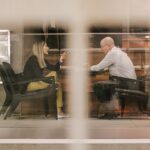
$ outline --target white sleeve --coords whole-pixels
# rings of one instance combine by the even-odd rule
[[[114,61],[112,60],[116,59],[114,57],[114,53],[110,52],[108,52],[101,62],[96,65],[91,66],[90,69],[92,71],[98,71],[106,68],[114,64],[113,63]]]

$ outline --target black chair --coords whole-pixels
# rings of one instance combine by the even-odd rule
[[[54,78],[50,77],[43,78],[27,81],[23,80],[23,77],[22,79],[18,79],[10,65],[11,64],[5,63],[2,64],[4,65],[0,65],[0,75],[3,83],[4,89],[6,93],[6,99],[2,107],[1,113],[2,111],[6,114],[4,114],[4,119],[8,119],[6,118],[13,113],[18,105],[22,100],[32,100],[40,98],[44,98],[44,110],[45,116],[47,116],[49,112],[48,99],[51,95],[51,99],[54,101],[51,100],[51,105],[50,105],[53,109],[53,113],[55,118],[57,119],[57,114],[56,97],[56,87],[54,83]],[[22,91],[22,89],[23,85],[31,82],[44,80],[42,79],[47,79],[53,83],[51,85],[45,89],[38,90],[34,91]],[[55,94],[53,94],[54,92]]]
[[[13,80],[18,81],[20,80],[21,82],[23,75],[23,73],[15,73],[15,72],[12,68],[10,64],[7,62],[3,62],[3,64],[5,67],[9,72],[9,73],[11,76]]]
[[[142,112],[147,109],[148,95],[149,94],[145,92],[145,83],[144,79],[140,79],[142,78],[135,80],[136,79],[131,79],[120,77],[119,77],[114,76],[110,77],[110,79],[116,82],[118,82],[118,86],[115,88],[115,92],[117,92],[120,100],[121,110],[121,116],[123,116],[126,103],[127,98],[128,99],[133,101],[137,101],[136,102],[140,111],[142,111]]]
[[[10,77],[12,82],[17,82],[22,80],[23,74],[22,73],[16,74],[9,63],[5,62],[3,62],[3,64],[7,69],[9,72]],[[11,90],[7,90],[8,89],[9,89],[9,86],[7,85],[3,85],[5,86],[6,98],[4,102],[0,111],[0,114],[4,114],[8,106],[10,105],[11,101],[11,93],[10,92]],[[16,89],[14,90],[18,90],[16,88],[20,87],[18,86],[13,87]],[[5,77],[6,79],[5,75],[2,79]]]

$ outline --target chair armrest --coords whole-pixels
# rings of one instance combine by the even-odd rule
[[[55,83],[55,81],[54,77],[50,76],[52,77],[43,77],[30,80],[26,80],[17,82],[17,84],[24,84],[32,82],[41,81],[47,82],[47,83],[51,84]]]
[[[21,80],[16,82],[13,82],[11,83],[12,85],[23,85],[23,84],[27,84],[31,82],[42,81],[49,83],[49,84],[52,84],[55,83],[55,80],[54,77],[51,76],[51,77],[42,77],[42,78],[36,78],[36,79],[32,79],[32,80]],[[9,84],[10,84],[10,83]]]
[[[127,89],[115,88],[115,91],[120,93],[129,94],[140,95],[143,96],[148,94],[142,91],[136,90],[131,90]]]

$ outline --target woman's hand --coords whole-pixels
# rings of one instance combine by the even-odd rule
[[[62,64],[67,55],[67,52],[66,51],[62,53],[60,57],[60,61]]]
[[[49,74],[51,72],[46,68],[44,69],[43,70],[43,76],[45,76]]]

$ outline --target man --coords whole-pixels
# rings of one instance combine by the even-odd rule
[[[111,77],[115,76],[116,77],[120,77],[132,79],[136,79],[136,75],[135,71],[134,66],[131,60],[125,52],[124,52],[119,48],[115,46],[114,41],[111,37],[104,37],[100,42],[101,49],[105,55],[105,57],[96,65],[91,66],[90,69],[92,71],[97,71],[102,70],[108,67],[110,76]],[[113,93],[111,90],[111,88],[105,87],[97,87],[95,84],[94,89],[94,91],[98,98],[105,104],[109,102]],[[110,112],[112,113],[108,113],[101,117],[102,118],[110,118],[110,119],[117,115],[113,114],[115,115],[112,115],[113,110],[109,110],[106,112]]]

